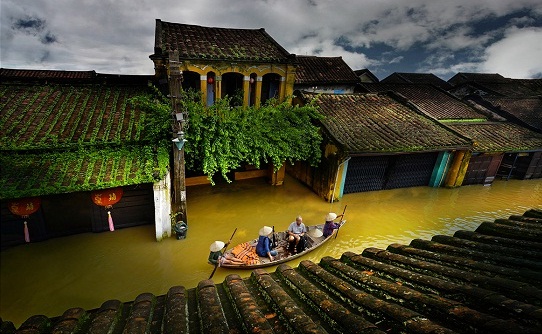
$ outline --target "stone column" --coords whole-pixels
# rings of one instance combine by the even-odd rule
[[[156,240],[160,241],[167,237],[171,237],[171,229],[172,227],[170,213],[171,215],[171,203],[170,190],[168,186],[170,183],[170,174],[169,171],[163,179],[158,181],[153,184],[154,203],[155,211],[155,222]]]
[[[249,106],[249,101],[251,92],[250,91],[250,76],[244,76],[243,81],[243,90],[244,94],[243,99],[243,106]]]
[[[262,78],[261,76],[257,76],[256,80],[256,84],[255,101],[255,106],[258,107],[261,105],[262,84]]]

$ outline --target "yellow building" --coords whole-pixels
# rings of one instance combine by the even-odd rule
[[[232,105],[258,106],[270,98],[277,98],[281,100],[292,95],[295,78],[296,60],[295,55],[289,53],[272,38],[266,32],[263,28],[257,29],[239,29],[210,27],[164,22],[157,18],[154,53],[150,57],[155,64],[155,70],[158,78],[166,78],[172,54],[176,50],[179,55],[179,68],[182,73],[183,80],[182,85],[183,89],[192,88],[202,92],[204,101],[209,105],[213,104],[216,99],[230,97]]]

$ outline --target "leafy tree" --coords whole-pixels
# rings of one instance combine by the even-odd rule
[[[185,150],[186,168],[191,171],[202,171],[212,181],[212,177],[218,172],[229,182],[227,173],[240,167],[244,164],[252,164],[258,169],[262,163],[272,163],[276,171],[286,162],[307,161],[315,167],[321,159],[321,145],[322,137],[315,122],[323,117],[312,103],[302,106],[293,106],[285,102],[280,103],[275,99],[271,99],[258,108],[250,107],[231,107],[231,98],[218,99],[213,106],[204,106],[201,99],[201,93],[190,90],[181,92],[181,108],[188,113],[188,121],[185,126]],[[170,102],[162,94],[159,98],[139,97],[138,104],[150,110],[149,117],[158,117],[145,125],[155,127],[147,133],[156,135],[156,131],[163,131],[167,136],[172,134],[171,125],[172,120]],[[167,110],[167,121],[165,119]]]

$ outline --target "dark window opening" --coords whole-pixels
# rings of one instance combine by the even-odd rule
[[[263,76],[262,81],[261,103],[264,104],[268,100],[274,98],[278,98],[280,89],[280,81],[281,77],[277,74],[273,73],[270,73]]]
[[[201,91],[200,74],[195,72],[189,71],[183,71],[182,76],[182,89],[186,91],[190,89],[197,91]]]
[[[226,73],[222,75],[222,98],[226,98],[226,96],[230,98],[230,105],[233,107],[238,106],[242,106],[244,98],[243,84],[243,80],[244,76],[239,73],[234,73]]]

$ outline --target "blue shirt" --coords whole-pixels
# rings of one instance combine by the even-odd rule
[[[256,247],[256,252],[259,256],[263,256],[265,257],[269,255],[267,253],[271,251],[271,240],[269,237],[265,236],[259,236],[259,238]]]

